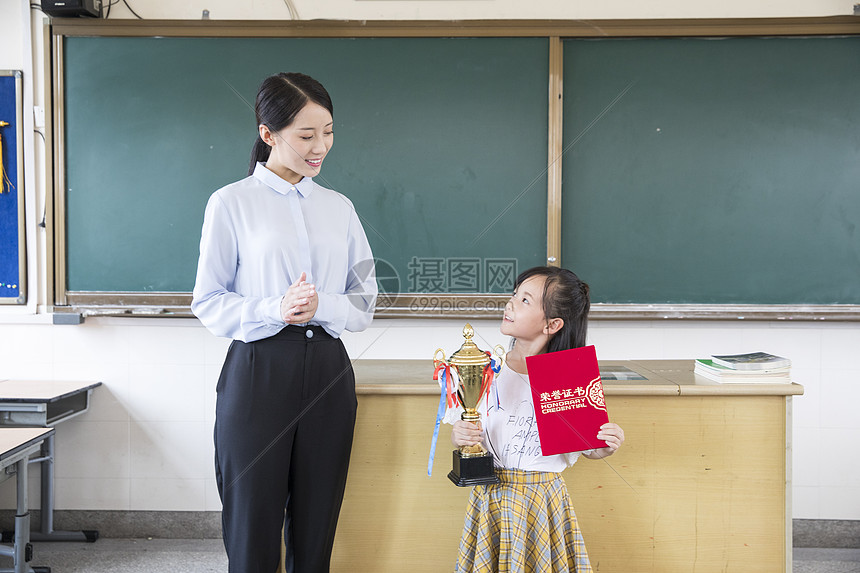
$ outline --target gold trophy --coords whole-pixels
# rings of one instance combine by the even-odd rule
[[[476,408],[489,390],[489,384],[484,384],[485,374],[490,367],[491,359],[487,352],[480,350],[472,340],[474,330],[470,324],[466,324],[463,330],[465,341],[459,350],[453,353],[446,362],[444,351],[440,348],[434,353],[434,368],[446,363],[450,370],[456,371],[460,382],[456,393],[465,410],[461,416],[462,420],[475,423],[480,423],[480,416]],[[494,484],[500,481],[494,472],[493,457],[480,443],[473,446],[462,446],[453,451],[453,470],[447,475],[454,484],[461,487],[485,484]],[[498,344],[494,350],[501,361],[505,350]],[[491,370],[486,376],[492,376]],[[441,352],[441,360],[437,358]]]

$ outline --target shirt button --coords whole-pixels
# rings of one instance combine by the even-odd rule
[[[306,336],[308,339],[313,338],[314,334],[313,330],[312,329],[308,329],[306,332]]]

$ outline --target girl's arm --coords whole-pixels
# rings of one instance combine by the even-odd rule
[[[615,453],[624,441],[624,433],[621,427],[614,423],[610,422],[602,425],[598,434],[597,438],[606,442],[608,447],[593,450],[588,453],[581,454],[588,459],[600,459],[608,457]]]

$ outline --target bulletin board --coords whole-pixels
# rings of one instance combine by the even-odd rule
[[[22,71],[0,70],[0,167],[0,239],[0,304],[26,304],[26,271],[24,221],[24,197],[21,182],[23,170],[23,160],[22,145],[23,138],[22,119]]]

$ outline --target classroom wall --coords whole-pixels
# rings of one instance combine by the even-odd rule
[[[215,384],[228,341],[215,338],[192,319],[90,318],[81,326],[52,326],[45,311],[45,259],[40,256],[31,267],[31,307],[0,309],[0,378],[94,379],[105,382],[95,393],[91,412],[63,424],[57,433],[56,492],[58,509],[205,511],[220,509],[212,467],[212,432]],[[794,400],[793,517],[813,519],[860,519],[860,458],[853,455],[860,440],[860,422],[853,409],[860,399],[860,363],[851,359],[860,345],[860,323],[841,323],[641,321],[621,322],[593,322],[589,342],[597,345],[600,359],[696,358],[713,353],[765,350],[792,358],[794,379],[805,386],[806,394]],[[729,0],[720,4],[677,0],[588,2],[564,0],[523,3],[509,1],[293,0],[301,18],[378,19],[561,18],[565,19],[822,16],[852,13],[853,1],[763,1]],[[379,320],[366,332],[343,338],[353,358],[429,358],[437,346],[457,348],[461,322],[433,320]],[[128,0],[132,7],[145,18],[198,18],[205,8],[213,19],[286,19],[287,7],[281,0],[183,2]],[[31,50],[26,44],[26,2],[0,0],[0,68],[26,69]],[[39,178],[27,190],[27,200],[35,207],[26,221],[31,249],[45,253],[44,233],[38,229],[45,188]],[[504,342],[492,321],[478,321],[475,326],[488,345]],[[0,485],[0,507],[14,507],[14,487]],[[25,148],[38,168],[43,158],[37,141]],[[33,9],[35,44],[39,43],[42,16]],[[113,8],[112,18],[131,16],[121,3]],[[35,81],[39,85],[42,74],[36,64]],[[434,412],[427,412],[427,424],[432,424]],[[38,488],[34,488],[34,503],[38,507]]]

